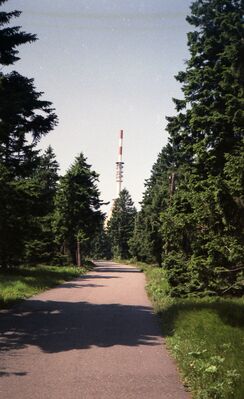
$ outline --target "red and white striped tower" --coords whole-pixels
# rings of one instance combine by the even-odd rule
[[[118,156],[118,160],[116,163],[116,179],[117,191],[116,198],[112,200],[111,208],[110,209],[104,223],[106,229],[108,224],[108,223],[111,218],[114,207],[115,201],[118,198],[121,191],[122,184],[123,180],[123,168],[124,162],[122,161],[123,145],[123,130],[120,130],[119,135],[119,145]]]
[[[118,156],[118,160],[116,163],[116,177],[117,189],[117,193],[116,198],[118,198],[121,191],[121,188],[123,180],[123,168],[124,162],[122,161],[123,145],[123,130],[120,130],[119,137],[119,147]]]

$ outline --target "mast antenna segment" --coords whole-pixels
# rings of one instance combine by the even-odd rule
[[[123,130],[120,130],[119,135],[119,145],[118,156],[118,160],[116,163],[116,187],[117,189],[116,198],[114,199],[112,200],[112,204],[104,223],[106,229],[109,221],[111,218],[115,202],[115,199],[116,199],[119,197],[121,190],[123,179],[123,168],[124,162],[122,161],[123,147]]]
[[[118,160],[116,163],[116,179],[117,191],[117,195],[116,197],[118,198],[121,191],[122,184],[123,180],[123,168],[124,162],[122,161],[123,147],[123,130],[120,130],[119,137],[119,145],[118,156]]]

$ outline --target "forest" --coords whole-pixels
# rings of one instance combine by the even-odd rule
[[[168,144],[160,150],[158,157],[152,169],[150,178],[146,182],[140,210],[135,216],[128,203],[127,212],[135,222],[132,230],[126,222],[126,232],[120,234],[128,239],[129,251],[121,244],[120,257],[132,258],[151,264],[157,264],[165,270],[170,288],[170,295],[178,297],[193,295],[239,295],[243,293],[244,225],[244,198],[243,83],[244,76],[243,7],[240,1],[195,1],[191,8],[191,15],[186,18],[193,30],[187,36],[190,57],[186,64],[186,69],[178,73],[176,77],[182,88],[182,99],[173,98],[177,115],[167,117]],[[123,192],[116,204],[108,234],[112,239],[112,248],[115,241],[119,201],[126,202]],[[115,247],[112,254],[117,255],[118,251]],[[121,207],[121,216],[125,213]]]
[[[242,0],[196,0],[192,3],[187,20],[190,31],[187,36],[189,55],[183,71],[174,76],[181,87],[181,98],[173,98],[175,114],[167,117],[168,144],[158,150],[158,156],[145,183],[139,211],[136,209],[129,191],[125,187],[114,201],[110,218],[102,210],[103,202],[98,188],[99,176],[89,163],[84,153],[80,151],[64,174],[60,175],[59,163],[51,145],[41,151],[39,145],[43,137],[52,132],[59,122],[52,102],[45,99],[45,94],[36,90],[34,79],[28,78],[13,69],[20,58],[19,47],[37,41],[36,35],[26,32],[14,24],[21,11],[2,12],[1,8],[8,0],[0,0],[0,243],[0,309],[87,272],[93,259],[104,259],[133,264],[146,274],[146,288],[155,310],[162,322],[162,333],[171,352],[178,362],[185,384],[196,399],[242,399],[244,363],[241,347],[243,341],[244,235],[244,111],[244,55],[243,22],[244,9]]]
[[[244,214],[243,171],[244,159],[243,136],[243,6],[239,0],[209,1],[194,1],[187,20],[192,29],[187,38],[190,57],[186,63],[186,68],[175,77],[182,87],[182,99],[173,98],[177,114],[167,117],[168,144],[161,149],[151,171],[151,177],[146,181],[140,209],[137,213],[129,193],[125,187],[115,201],[112,216],[104,229],[105,214],[101,211],[102,202],[97,185],[99,176],[88,163],[84,154],[80,153],[64,176],[59,176],[59,165],[54,152],[50,146],[43,152],[36,148],[41,138],[53,130],[59,121],[52,104],[44,99],[43,93],[36,91],[34,81],[13,70],[7,74],[2,67],[0,74],[0,191],[1,198],[0,225],[1,244],[0,251],[0,266],[2,270],[25,264],[71,264],[80,266],[86,257],[100,257],[130,259],[158,265],[166,271],[171,296],[204,295],[240,295],[243,291],[243,238]],[[9,24],[21,15],[19,11],[0,13],[0,66],[13,66],[19,59],[19,45],[35,42],[37,37]]]

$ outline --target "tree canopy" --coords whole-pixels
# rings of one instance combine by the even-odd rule
[[[99,227],[103,216],[100,207],[102,203],[99,198],[100,193],[97,187],[98,176],[96,172],[91,170],[91,167],[82,153],[76,157],[76,159],[63,178],[61,178],[56,197],[55,204],[54,228],[58,244],[63,247],[63,252],[71,257],[73,264],[78,264],[78,257],[82,256],[89,251],[89,246],[92,239]]]
[[[37,172],[42,159],[36,147],[39,140],[53,129],[57,123],[57,118],[50,102],[41,99],[43,93],[37,92],[34,86],[34,80],[25,77],[14,71],[5,74],[1,68],[0,77],[0,167],[1,173],[0,194],[1,198],[0,227],[1,233],[0,264],[3,268],[18,263],[24,260],[26,244],[31,237],[35,238],[34,220],[39,216],[43,216],[43,207],[40,203],[40,190],[37,179]],[[13,27],[9,26],[12,19],[20,15],[19,11],[8,12],[0,11],[0,66],[10,66],[18,60],[19,46],[36,40],[36,36],[23,31],[17,26]],[[4,4],[6,0],[0,0],[0,7]],[[49,213],[49,207],[45,212]]]
[[[244,246],[243,223],[244,217],[243,186],[243,58],[243,2],[238,0],[196,0],[191,7],[191,15],[186,18],[194,30],[188,34],[188,44],[190,55],[185,71],[179,72],[176,78],[182,85],[183,99],[173,99],[176,107],[176,115],[168,118],[169,145],[164,148],[152,170],[151,178],[147,181],[141,209],[135,227],[132,244],[132,250],[140,258],[137,248],[145,247],[147,251],[139,251],[146,261],[156,260],[166,269],[169,282],[171,295],[240,294],[243,288],[243,270]]]

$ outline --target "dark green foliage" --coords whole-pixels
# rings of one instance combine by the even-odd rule
[[[5,75],[0,75],[0,158],[2,163],[7,166],[14,176],[27,178],[32,172],[32,168],[36,166],[36,159],[37,153],[35,147],[41,137],[54,128],[57,119],[51,107],[51,103],[46,101],[40,100],[41,93],[36,92],[33,83],[33,79],[28,79],[15,72]]]
[[[168,272],[169,281],[172,287],[172,291],[175,295],[192,293],[222,294],[226,293],[231,294],[241,292],[241,278],[240,273],[242,269],[243,250],[242,219],[236,219],[243,214],[243,209],[236,204],[228,189],[226,182],[222,176],[209,176],[204,180],[200,180],[199,176],[185,172],[184,177],[184,182],[178,182],[178,188],[174,195],[171,207],[161,214],[163,236],[166,243],[165,248],[164,265]]]
[[[129,241],[129,251],[132,257],[135,258],[140,261],[149,262],[147,263],[153,262],[152,254],[152,250],[151,248],[153,244],[154,243],[149,241],[148,236],[146,229],[146,219],[144,219],[144,216],[143,209],[136,214],[134,227],[133,234]],[[159,251],[160,255],[161,251]]]
[[[26,207],[28,195],[24,187],[20,185],[18,181],[14,181],[10,173],[6,167],[0,163],[0,195],[1,199],[0,216],[0,234],[1,238],[0,251],[0,266],[5,267],[14,263],[15,264],[19,262],[19,258],[23,255],[24,248],[23,247],[23,236],[25,236],[26,230],[26,224],[21,222],[27,215],[27,211]]]
[[[181,161],[177,171],[178,181],[171,206],[161,215],[163,236],[165,241],[164,265],[167,271],[172,295],[201,294],[238,294],[242,292],[243,250],[244,237],[242,220],[243,214],[243,185],[241,188],[241,167],[243,160],[241,153],[243,135],[241,128],[242,120],[243,84],[240,72],[243,68],[241,55],[243,51],[241,40],[243,33],[242,25],[243,7],[240,1],[200,0],[192,4],[192,16],[187,18],[189,23],[196,26],[197,30],[188,35],[188,41],[191,57],[187,64],[186,71],[178,74],[177,79],[183,84],[184,102],[175,101],[178,115],[169,119],[168,129],[171,143],[177,147],[176,153]],[[233,160],[233,168],[231,172],[230,160]]]
[[[217,297],[193,298],[172,298],[167,295],[168,285],[165,269],[143,265],[139,265],[145,271],[147,278],[147,290],[152,301],[155,309],[162,322],[162,331],[171,352],[176,359],[182,375],[184,384],[190,388],[192,398],[201,399],[211,398],[216,399],[243,399],[244,382],[242,376],[244,372],[244,361],[243,340],[244,324],[243,320],[244,302],[243,298],[221,298]]]
[[[91,243],[90,256],[95,259],[111,259],[112,256],[111,249],[110,241],[108,235],[106,230],[105,232],[103,225],[101,225],[100,229],[99,229]]]
[[[112,256],[116,258],[127,259],[130,257],[129,248],[129,241],[132,237],[136,212],[133,202],[129,193],[125,188],[120,193],[119,197],[115,200],[111,218],[108,223],[108,235],[110,239],[111,244]]]
[[[17,47],[22,44],[24,44],[28,42],[32,42],[36,40],[36,35],[31,34],[21,31],[19,26],[11,27],[6,27],[2,28],[4,25],[9,23],[11,19],[20,16],[21,12],[16,10],[11,12],[0,12],[0,44],[1,42],[0,51],[0,64],[5,65],[10,65],[19,60]],[[8,0],[0,0],[0,6],[4,4]]]
[[[196,30],[188,34],[188,44],[191,56],[185,72],[181,72],[175,77],[182,85],[184,96],[184,101],[175,100],[176,108],[179,112],[177,116],[169,119],[168,129],[172,142],[176,143],[187,160],[192,159],[201,174],[209,172],[213,174],[221,173],[225,162],[225,151],[231,152],[236,143],[242,137],[243,115],[242,109],[243,103],[243,58],[244,54],[243,33],[243,2],[239,0],[211,0],[205,1],[199,0],[194,2],[191,8],[192,14],[186,19],[190,24],[195,26]]]
[[[52,109],[50,102],[41,100],[41,93],[35,91],[33,79],[29,79],[14,71],[7,74],[0,72],[0,192],[1,201],[0,224],[1,237],[0,256],[0,267],[12,266],[22,261],[25,250],[25,245],[29,240],[36,241],[36,218],[47,215],[50,208],[43,210],[42,188],[36,174],[40,164],[40,158],[36,146],[41,137],[53,129],[57,122],[57,118]],[[10,65],[19,59],[17,47],[22,44],[34,41],[36,36],[21,31],[19,27],[8,27],[9,23],[13,17],[19,17],[19,11],[8,12],[0,12],[0,65]],[[0,5],[6,1],[0,1]]]
[[[162,250],[163,240],[161,228],[160,212],[168,207],[169,199],[169,179],[176,166],[176,162],[171,145],[167,145],[160,153],[156,162],[153,166],[150,179],[145,184],[145,188],[146,188],[141,205],[141,211],[138,212],[135,222],[135,226],[133,236],[130,241],[130,253],[139,260],[151,263],[157,262],[160,266],[162,261]]]
[[[56,197],[55,205],[54,229],[56,237],[56,241],[59,245],[63,253],[69,255],[73,264],[77,264],[77,250],[82,258],[89,253],[91,240],[97,232],[103,218],[100,208],[101,202],[99,198],[99,192],[96,184],[98,180],[98,176],[95,172],[91,170],[91,166],[87,164],[86,159],[81,152],[64,177],[61,178]],[[80,245],[80,250],[77,249]]]
[[[133,253],[140,259],[151,261],[150,257],[145,256],[145,252],[155,256],[151,259],[162,259],[162,266],[165,268],[172,296],[201,295],[240,295],[243,291],[244,234],[243,229],[244,212],[243,171],[244,160],[243,153],[243,70],[243,2],[236,0],[199,0],[194,2],[191,8],[192,14],[186,19],[196,30],[188,34],[188,44],[191,56],[184,72],[180,72],[176,78],[181,84],[184,96],[183,100],[174,99],[177,115],[168,119],[169,145],[161,152],[167,160],[171,154],[172,164],[163,163],[158,176],[153,168],[151,179],[147,185],[134,235]],[[156,224],[157,236],[153,235]],[[137,251],[137,247],[141,251],[142,257]],[[159,158],[155,166],[160,164]],[[158,246],[158,236],[161,241]]]
[[[59,166],[52,148],[49,146],[42,156],[39,159],[38,166],[32,179],[36,186],[36,195],[33,207],[33,216],[31,220],[31,234],[25,245],[25,259],[27,263],[43,262],[47,263],[52,261],[57,251],[57,247],[55,243],[55,238],[52,226],[54,214],[54,198],[56,194],[57,187]]]

